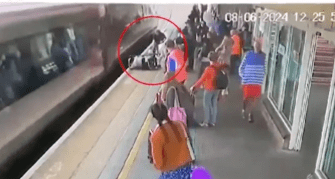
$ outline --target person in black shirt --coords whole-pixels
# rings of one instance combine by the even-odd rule
[[[243,51],[245,52],[253,49],[252,44],[252,33],[248,31],[249,27],[247,23],[245,23],[242,28],[241,36],[243,41]]]
[[[195,19],[200,19],[200,12],[197,5],[194,5],[190,15],[188,16],[189,20],[193,23],[195,22]]]
[[[207,11],[208,7],[209,6],[205,4],[201,4],[200,9],[200,20],[203,21],[205,20],[203,18],[205,11]]]

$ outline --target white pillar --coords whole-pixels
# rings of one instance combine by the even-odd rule
[[[300,150],[301,146],[303,133],[305,125],[305,120],[307,112],[308,101],[310,92],[311,82],[314,64],[315,51],[316,47],[316,40],[314,31],[311,30],[306,32],[306,37],[305,42],[301,64],[301,69],[298,88],[296,101],[293,120],[292,127],[291,137],[289,145],[289,149],[294,150]]]

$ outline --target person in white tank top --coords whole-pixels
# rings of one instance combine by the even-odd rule
[[[229,35],[225,35],[223,40],[220,46],[216,48],[215,52],[217,52],[219,53],[219,57],[218,59],[219,63],[225,63],[229,65],[229,67],[224,69],[224,71],[227,75],[228,79],[230,78],[231,58],[232,47],[234,43],[234,42],[230,37]],[[221,96],[219,96],[219,100],[220,99],[225,95],[228,95],[228,86],[226,89],[221,91]]]
[[[231,61],[230,63],[230,58],[232,50],[233,43],[234,43],[232,39],[227,35],[226,34],[220,46],[218,47],[217,47],[215,51],[219,53],[219,62],[221,63],[225,63],[229,65],[230,65]]]

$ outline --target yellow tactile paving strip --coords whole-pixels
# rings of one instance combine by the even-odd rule
[[[150,86],[139,85],[128,77],[124,78],[116,88],[112,90],[104,100],[99,105],[80,125],[58,148],[55,153],[48,158],[41,167],[37,169],[31,178],[37,179],[44,178],[52,179],[83,178],[97,178],[108,161],[109,157],[117,146],[120,139],[126,130],[129,123],[134,118],[132,118]],[[155,77],[161,73],[160,71],[131,71],[132,76],[140,78],[143,81],[153,81]]]
[[[149,129],[153,119],[151,114],[149,113],[139,133],[137,137],[134,145],[121,171],[118,177],[118,179],[127,179],[128,177],[128,175],[137,156],[140,149],[140,147],[143,141],[148,134]]]

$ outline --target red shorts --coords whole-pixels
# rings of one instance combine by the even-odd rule
[[[251,99],[249,98],[254,99],[259,98],[261,95],[262,86],[260,85],[243,85],[244,100],[245,99]]]

